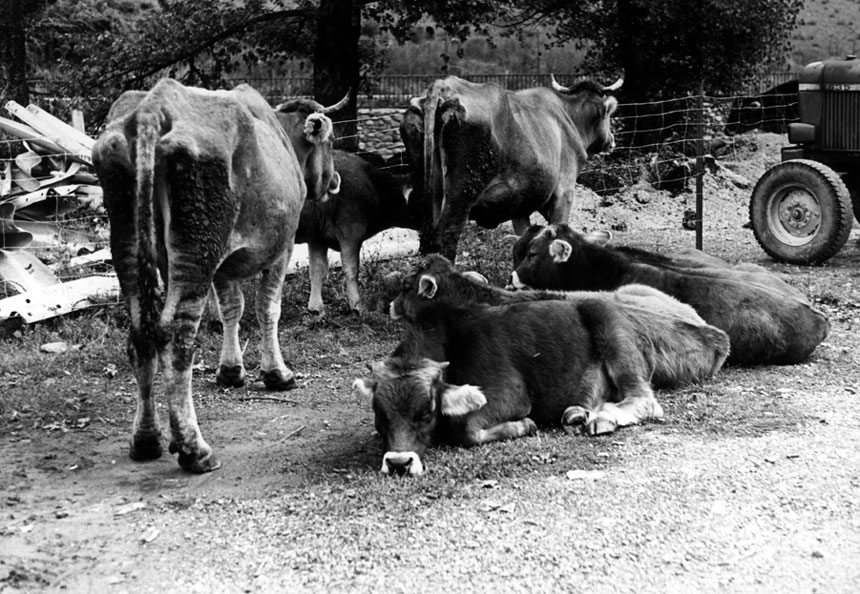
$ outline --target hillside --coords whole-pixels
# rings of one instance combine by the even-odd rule
[[[813,61],[831,58],[841,58],[850,53],[856,54],[860,49],[860,0],[807,0],[798,18],[798,25],[792,37],[793,48],[788,61],[792,67],[801,67]]]

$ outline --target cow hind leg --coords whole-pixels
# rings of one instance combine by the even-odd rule
[[[281,313],[281,305],[282,289],[287,267],[292,251],[291,246],[283,256],[276,261],[270,269],[263,271],[256,299],[256,311],[262,334],[261,355],[261,369],[265,386],[269,389],[282,391],[297,387],[293,372],[287,367],[283,359],[278,339],[278,323]]]
[[[213,282],[218,304],[218,309],[223,330],[223,338],[216,381],[219,385],[227,387],[240,387],[245,384],[246,372],[243,362],[243,355],[239,342],[239,328],[244,309],[244,296],[239,282],[218,278],[217,275]]]
[[[359,269],[360,243],[355,244],[344,242],[341,245],[341,253],[342,263],[345,280],[347,298],[351,310],[359,313],[363,309],[361,304],[358,281]]]
[[[178,463],[186,471],[200,473],[212,471],[220,467],[220,462],[214,455],[211,448],[203,438],[198,424],[192,396],[192,369],[196,335],[206,302],[209,283],[202,283],[198,285],[182,287],[171,285],[162,318],[162,325],[165,338],[164,346],[159,350],[169,408],[170,425],[172,438],[169,449],[170,453],[178,453]]]
[[[322,297],[322,287],[328,273],[329,268],[328,259],[328,249],[324,244],[312,242],[308,242],[310,289],[310,295],[308,303],[308,310],[321,315],[324,314],[324,303]]]
[[[132,437],[130,443],[129,454],[132,459],[138,461],[157,459],[162,455],[161,434],[153,393],[155,375],[157,368],[157,361],[154,345],[145,345],[141,342],[143,338],[139,331],[132,331],[129,341],[128,348],[129,359],[136,372],[139,394],[136,414],[133,424]]]

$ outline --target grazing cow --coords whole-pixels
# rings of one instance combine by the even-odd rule
[[[448,260],[439,254],[432,254],[422,259],[404,279],[401,292],[390,304],[391,319],[403,319],[409,324],[417,319],[422,309],[444,303],[455,305],[481,304],[498,305],[532,301],[559,300],[577,303],[596,299],[611,301],[629,321],[640,346],[648,343],[652,356],[653,372],[650,383],[659,388],[673,388],[701,381],[713,375],[721,367],[729,352],[729,339],[723,331],[705,323],[693,308],[658,290],[644,285],[626,285],[614,291],[560,291],[526,290],[512,291],[490,285],[481,275],[473,272],[461,272]]]
[[[788,127],[788,123],[799,119],[799,80],[793,80],[778,85],[756,96],[740,98],[735,103],[729,115],[725,128],[725,132],[730,135],[738,134],[757,129],[768,132],[786,134]]]
[[[334,150],[334,165],[341,177],[340,192],[321,201],[305,201],[296,236],[296,243],[308,243],[311,290],[307,309],[323,314],[322,285],[328,271],[328,250],[333,249],[341,253],[348,302],[351,309],[360,311],[361,307],[358,284],[359,256],[363,242],[379,232],[392,227],[414,228],[405,193],[405,186],[394,176],[351,153]]]
[[[372,400],[376,427],[383,441],[383,473],[423,474],[423,455],[428,447],[438,442],[469,446],[533,434],[539,425],[578,425],[589,435],[609,433],[620,427],[663,417],[649,381],[662,355],[658,345],[672,344],[675,329],[683,324],[651,322],[648,336],[641,336],[623,309],[624,300],[602,296],[513,302],[494,306],[471,302],[460,304],[436,291],[433,296],[412,295],[411,301],[429,300],[427,304],[412,303],[407,336],[387,360],[372,365],[373,377],[356,379],[354,389]],[[720,367],[728,346],[726,337],[718,330],[703,325],[686,331],[693,335],[701,330],[700,340],[722,345],[710,351],[710,360],[703,362],[711,373]],[[426,280],[418,279],[416,286],[426,285]]]
[[[567,89],[553,80],[553,89],[535,88],[512,92],[493,84],[477,84],[452,76],[434,82],[422,98],[416,98],[404,115],[401,134],[416,175],[415,185],[421,200],[432,204],[432,225],[422,228],[422,252],[441,252],[453,262],[460,236],[468,219],[474,219],[479,225],[490,228],[512,219],[518,235],[527,228],[529,216],[536,210],[551,222],[568,222],[576,180],[583,165],[591,155],[611,150],[614,146],[614,137],[610,127],[610,118],[618,102],[606,94],[620,87],[621,81],[607,88],[587,80]]]
[[[731,340],[730,364],[791,364],[804,361],[827,336],[830,326],[826,317],[812,307],[805,296],[762,267],[750,263],[734,266],[714,264],[714,257],[703,255],[699,259],[689,255],[670,257],[642,250],[607,247],[608,233],[595,233],[584,236],[564,225],[536,226],[531,227],[516,243],[513,250],[514,271],[511,280],[513,287],[561,290],[612,290],[629,283],[645,284],[661,290],[692,306],[706,322],[725,331]]]
[[[129,455],[137,461],[161,456],[160,429],[153,393],[156,368],[160,365],[168,404],[171,434],[170,453],[178,453],[179,466],[191,472],[213,471],[221,465],[200,433],[191,392],[191,371],[195,338],[210,286],[214,286],[225,330],[217,379],[222,385],[241,385],[246,377],[237,331],[244,304],[240,281],[262,272],[255,306],[262,333],[260,366],[268,389],[285,389],[295,386],[294,374],[286,367],[278,344],[277,325],[280,314],[282,286],[306,192],[314,200],[338,182],[331,159],[332,123],[318,103],[302,99],[285,107],[288,126],[285,130],[264,98],[246,84],[229,91],[211,91],[184,86],[171,79],[160,80],[149,92],[124,93],[111,108],[108,127],[93,149],[93,162],[103,187],[110,223],[113,260],[131,319],[128,352],[140,391]],[[165,289],[159,293],[159,273]]]

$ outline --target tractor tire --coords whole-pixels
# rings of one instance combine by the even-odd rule
[[[750,204],[750,218],[756,240],[766,253],[775,260],[795,264],[820,264],[836,254],[847,241],[853,224],[852,204],[848,189],[837,173],[819,162],[803,159],[795,159],[782,162],[769,169],[758,181],[753,191]]]
[[[855,220],[860,224],[860,189],[854,189],[850,191],[850,197],[853,207],[853,211]]]

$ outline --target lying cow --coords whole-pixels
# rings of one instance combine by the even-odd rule
[[[649,381],[663,354],[657,345],[673,344],[676,329],[696,336],[711,345],[709,361],[703,362],[709,374],[719,369],[729,347],[724,333],[706,326],[651,322],[648,336],[640,335],[625,311],[624,300],[602,296],[515,302],[494,306],[472,303],[458,304],[436,292],[432,295],[413,295],[400,301],[428,299],[430,303],[409,309],[411,317],[407,336],[388,360],[372,365],[373,378],[360,378],[353,384],[357,392],[372,399],[376,428],[383,440],[383,473],[423,474],[423,455],[428,447],[438,442],[467,446],[530,435],[541,425],[578,425],[589,435],[607,434],[617,428],[663,417]],[[661,313],[651,313],[652,318],[659,319]]]
[[[513,287],[561,290],[613,290],[630,283],[646,284],[661,290],[692,306],[706,322],[725,331],[732,342],[729,363],[745,365],[766,364],[792,364],[805,360],[828,335],[830,326],[826,317],[812,307],[804,295],[760,266],[745,264],[732,267],[725,263],[718,265],[712,255],[669,257],[648,251],[608,246],[609,234],[594,233],[584,236],[563,225],[538,226],[534,225],[518,240],[513,249],[514,270],[511,280]]]
[[[566,88],[552,79],[552,89],[540,87],[510,92],[494,84],[477,84],[452,75],[433,82],[423,97],[415,99],[404,115],[401,135],[416,175],[415,186],[421,200],[432,205],[426,214],[432,217],[432,225],[425,224],[421,231],[421,252],[439,252],[453,261],[464,226],[470,218],[483,227],[495,227],[505,221],[513,220],[515,231],[520,234],[527,228],[530,215],[539,211],[549,222],[567,222],[572,205],[577,176],[590,156],[613,149],[615,142],[609,122],[618,102],[610,94],[621,86],[621,80],[608,87],[587,80]]]
[[[293,372],[285,365],[278,343],[277,325],[280,314],[282,287],[304,198],[318,199],[339,181],[331,160],[332,124],[321,104],[303,99],[282,106],[281,123],[263,97],[246,84],[229,91],[211,91],[184,86],[173,80],[161,80],[148,92],[125,92],[110,109],[108,127],[93,148],[93,162],[101,183],[110,223],[112,256],[131,321],[128,351],[140,391],[129,455],[137,461],[161,456],[160,430],[153,391],[157,366],[162,369],[171,430],[170,453],[178,453],[179,466],[191,472],[213,471],[221,465],[200,433],[192,397],[192,363],[197,331],[210,287],[214,285],[225,335],[217,378],[224,385],[241,385],[246,377],[237,333],[244,303],[240,281],[262,272],[255,305],[262,334],[260,363],[266,388],[280,390],[295,386]],[[159,274],[165,285],[162,305],[159,290]]]
[[[557,300],[578,303],[596,299],[609,301],[620,310],[630,323],[640,344],[648,343],[653,355],[652,385],[659,388],[673,388],[701,381],[713,375],[721,367],[729,352],[729,340],[724,332],[705,323],[693,308],[658,290],[644,285],[626,285],[614,291],[562,291],[524,290],[512,291],[490,285],[485,278],[474,272],[462,272],[442,255],[433,254],[426,257],[404,278],[401,293],[390,303],[390,315],[392,319],[413,323],[424,308],[436,306],[441,303],[452,305],[484,304],[499,305],[534,301]]]
[[[337,150],[334,153],[334,165],[341,177],[340,191],[321,201],[306,201],[303,207],[295,242],[308,244],[311,291],[307,309],[317,313],[323,313],[322,286],[328,271],[328,249],[340,251],[349,307],[354,310],[361,310],[358,280],[360,251],[363,241],[390,227],[414,227],[406,197],[404,184],[396,177],[353,154]]]

